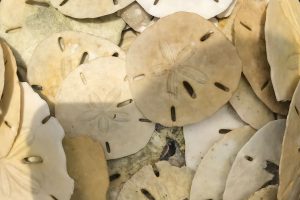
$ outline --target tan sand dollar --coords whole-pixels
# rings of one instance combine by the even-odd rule
[[[126,66],[130,85],[133,96],[138,107],[147,118],[154,122],[167,126],[181,126],[201,121],[214,113],[228,101],[237,87],[241,74],[241,63],[233,45],[226,38],[214,25],[198,15],[192,13],[180,12],[163,18],[145,30],[133,43],[128,52]]]
[[[185,152],[186,166],[196,171],[197,168],[208,151],[215,143],[223,138],[226,134],[235,129],[245,126],[245,124],[229,104],[227,104],[219,110],[215,114],[199,123],[194,124],[183,127],[183,130],[185,142]]]
[[[277,194],[278,186],[276,185],[271,185],[265,188],[263,188],[254,193],[249,199],[250,200],[277,200]]]
[[[99,36],[109,40],[116,44],[120,42],[121,33],[125,25],[124,21],[120,18],[114,15],[107,16],[102,18],[92,19],[84,19],[80,20],[67,17],[62,14],[53,7],[48,4],[47,2],[38,0],[1,0],[0,7],[0,37],[6,40],[13,48],[15,54],[17,51],[16,58],[18,63],[25,67],[28,63],[35,48],[40,42],[55,33],[65,31],[79,31],[92,34],[96,36]]]
[[[112,57],[106,57],[104,58],[99,58],[86,64],[80,66],[68,75],[62,84],[56,97],[56,104],[55,109],[56,115],[69,136],[82,135],[89,135],[101,142],[104,149],[107,159],[113,159],[123,157],[137,152],[145,146],[154,132],[154,124],[145,119],[136,107],[132,99],[125,73],[125,61],[121,59]],[[76,87],[76,92],[73,91]]]
[[[279,186],[278,199],[282,200],[289,199],[293,200],[298,198],[300,194],[300,169],[299,171],[300,166],[299,155],[300,139],[299,135],[300,125],[299,113],[300,105],[300,88],[299,84],[298,84],[291,103],[289,113],[287,119],[286,129],[283,141],[283,147],[281,156],[279,172],[280,176],[280,182]]]
[[[228,133],[220,140],[213,145],[206,154],[198,167],[193,180],[191,189],[190,200],[195,200],[222,199],[222,196],[225,189],[226,180],[231,168],[235,158],[239,151],[244,145],[253,135],[255,132],[255,130],[249,126],[244,126],[244,127],[236,129]]]
[[[254,128],[259,129],[263,127],[264,125],[273,120],[275,120],[274,113],[261,101],[260,100],[253,91],[251,87],[244,77],[243,77],[240,82],[238,88],[235,92],[230,100],[230,103],[241,118],[244,121]]]
[[[55,7],[62,13],[71,17],[76,18],[95,18],[114,13],[123,8],[135,1],[133,0],[90,0],[86,1],[80,0],[50,0],[51,4]]]
[[[35,200],[50,200],[54,199],[65,200],[69,200],[73,192],[73,180],[68,176],[66,166],[66,160],[62,144],[62,140],[64,136],[64,131],[56,119],[50,116],[49,108],[45,102],[32,89],[27,83],[22,83],[23,104],[22,105],[22,121],[19,134],[14,143],[8,155],[0,159],[0,171],[1,175],[0,182],[0,199],[9,199],[14,200],[18,199]]]
[[[238,53],[242,60],[243,64],[243,72],[246,78],[249,82],[255,93],[258,97],[260,99],[274,112],[279,114],[286,115],[288,110],[288,104],[277,102],[274,91],[270,75],[270,68],[267,59],[265,37],[264,31],[266,15],[266,8],[269,0],[262,0],[256,1],[248,0],[244,0],[235,20],[234,26],[235,44],[237,48]]]
[[[19,81],[16,73],[17,69],[15,58],[7,44],[1,41],[0,44],[2,45],[5,67],[5,79],[2,97],[0,101],[0,139],[1,143],[0,148],[0,158],[6,156],[9,152],[13,144],[18,133],[20,123],[21,101],[21,91]]]
[[[80,136],[76,137],[65,137],[63,141],[63,146],[66,153],[68,171],[70,175],[74,180],[75,188],[71,200],[106,200],[106,194],[108,189],[109,183],[108,171],[107,167],[106,160],[103,149],[99,143],[86,136]]]
[[[291,100],[299,80],[299,74],[298,72],[300,68],[299,55],[300,35],[300,5],[298,0],[270,0],[267,11],[266,24],[265,28],[266,40],[267,55],[271,70],[271,77],[277,100],[282,101]]]
[[[185,167],[180,168],[172,166],[166,161],[161,161],[152,165],[148,165],[144,167],[139,171],[130,179],[126,182],[118,197],[118,200],[150,200],[158,199],[175,200],[180,200],[189,199],[189,193],[193,175],[192,171]]]
[[[102,57],[113,56],[125,59],[125,54],[119,47],[108,40],[85,33],[69,31],[64,31],[66,32],[55,33],[40,43],[34,51],[32,56],[28,65],[28,72],[27,74],[30,84],[36,87],[51,106],[51,110],[53,110],[54,99],[60,85],[67,75],[81,64],[85,63],[98,57]]]
[[[262,128],[256,132],[254,136],[247,142],[239,152],[233,164],[227,179],[226,184],[225,190],[223,196],[223,200],[241,200],[248,199],[255,192],[261,188],[266,187],[270,185],[274,185],[278,184],[278,170],[279,162],[281,151],[281,146],[284,133],[286,120],[281,119],[270,122]]]

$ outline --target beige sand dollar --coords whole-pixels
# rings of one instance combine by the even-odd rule
[[[95,18],[114,13],[123,8],[135,1],[133,0],[91,0],[87,1],[77,0],[50,0],[51,4],[55,7],[62,13],[71,17],[78,18]]]
[[[108,40],[85,33],[69,31],[64,31],[66,32],[55,33],[40,43],[34,51],[28,65],[28,74],[27,72],[28,79],[31,85],[35,85],[42,95],[51,106],[51,112],[53,109],[54,99],[60,85],[67,75],[81,64],[99,57],[115,56],[125,59],[125,54],[119,47]]]
[[[0,46],[0,100],[1,100],[4,87],[5,75],[5,67],[4,60],[3,51],[1,45]]]
[[[186,163],[187,167],[192,168],[190,169],[196,170],[199,164],[206,154],[211,147],[218,141],[223,138],[225,134],[237,128],[244,126],[245,124],[236,113],[229,104],[227,104],[217,112],[214,115],[199,123],[183,127],[183,131],[186,145],[185,152]]]
[[[265,188],[263,188],[253,194],[249,199],[250,200],[277,200],[277,193],[278,187],[277,185],[273,186],[275,185],[271,185]]]
[[[121,59],[112,57],[106,57],[104,58],[99,58],[86,64],[80,66],[67,76],[60,88],[57,95],[55,109],[56,115],[69,136],[82,135],[89,135],[100,141],[105,151],[107,159],[114,159],[126,156],[135,153],[141,149],[146,145],[154,131],[154,124],[145,119],[136,107],[132,99],[125,73],[125,61]],[[73,91],[76,87],[76,92]]]
[[[298,0],[270,0],[267,12],[265,32],[266,36],[267,57],[271,68],[271,76],[277,100],[280,101],[291,100],[293,94],[298,82],[299,78],[298,71],[300,68],[299,56],[300,32],[300,5]]]
[[[250,198],[251,195],[258,190],[269,185],[274,185],[278,184],[278,170],[279,162],[281,151],[281,146],[285,128],[285,124],[286,120],[282,119],[270,122],[262,128],[256,132],[254,136],[249,140],[239,152],[233,164],[227,179],[225,191],[223,195],[223,200],[242,200]]]
[[[221,140],[217,142],[212,146],[204,157],[197,169],[196,173],[193,180],[191,189],[190,200],[195,200],[222,199],[222,196],[225,189],[226,180],[232,165],[236,156],[239,151],[248,140],[252,137],[255,132],[255,130],[249,126],[244,126],[244,127],[236,129],[226,134]]]
[[[163,18],[145,30],[133,43],[128,52],[126,66],[132,93],[138,107],[146,117],[165,126],[182,126],[200,121],[210,116],[225,104],[230,98],[235,89],[237,88],[241,73],[241,63],[233,45],[226,38],[214,25],[198,15],[191,13],[179,12]]]
[[[109,183],[108,171],[107,167],[106,160],[103,149],[99,143],[86,136],[79,136],[77,137],[65,137],[63,141],[63,146],[66,153],[68,171],[70,175],[74,180],[75,184],[75,188],[71,200],[106,200],[106,194],[108,189]]]
[[[15,58],[7,44],[1,41],[0,43],[2,47],[5,65],[5,77],[4,88],[1,101],[0,99],[0,139],[1,143],[0,148],[0,158],[6,156],[11,149],[17,135],[20,123],[21,99],[21,91],[19,81],[16,73],[17,69]]]
[[[233,0],[217,0],[219,1],[211,0],[191,0],[187,1],[183,0],[137,0],[138,3],[150,14],[156,17],[164,17],[171,14],[182,11],[187,12],[191,12],[199,15],[207,19],[209,19],[221,13],[227,9],[231,4]]]
[[[148,165],[144,167],[139,171],[129,180],[125,184],[119,195],[118,200],[131,200],[135,199],[142,200],[166,199],[175,200],[181,200],[188,199],[193,175],[192,171],[185,167],[180,168],[172,166],[166,161],[163,161],[156,163],[152,166]]]
[[[39,1],[29,0],[2,0],[0,4],[0,37],[4,38],[13,48],[15,51],[18,64],[25,66],[28,62],[36,46],[43,40],[55,33],[68,30],[79,31],[91,34],[105,38],[117,44],[119,43],[122,31],[125,25],[124,21],[120,18],[114,15],[111,15],[106,17],[94,19],[87,19],[77,20],[65,16],[47,3]]]
[[[300,192],[300,172],[299,168],[300,168],[299,156],[300,136],[299,137],[300,123],[299,113],[300,105],[300,86],[298,85],[294,94],[290,107],[289,113],[287,119],[285,134],[283,142],[283,146],[280,164],[280,182],[279,186],[278,199],[281,200],[287,199],[294,200],[298,199]]]
[[[275,119],[274,115],[266,105],[260,101],[260,99],[256,96],[248,82],[243,78],[242,78],[237,89],[230,100],[230,103],[241,118],[244,121],[254,128],[259,129],[269,122]]]
[[[66,160],[62,144],[62,140],[64,136],[64,131],[56,119],[49,116],[50,112],[46,102],[41,99],[32,89],[27,83],[22,83],[23,102],[22,107],[22,122],[20,128],[20,132],[13,145],[8,155],[0,159],[1,178],[0,179],[0,199],[5,199],[48,200],[52,199],[69,200],[73,192],[73,180],[68,176],[66,166]]]
[[[119,11],[119,13],[118,13],[127,24],[133,29],[138,32],[142,32],[144,30],[150,25],[153,23],[152,20],[153,17],[146,12],[138,3],[134,2],[125,8]]]
[[[265,21],[266,17],[265,16],[268,0],[262,0],[256,1],[248,0],[244,0],[242,6],[237,15],[234,26],[235,42],[236,48],[237,46],[238,53],[242,60],[243,64],[243,72],[245,76],[249,82],[255,93],[273,112],[285,115],[289,109],[287,104],[277,102],[274,92],[270,75],[270,68],[268,64],[266,53],[265,35],[264,33]]]

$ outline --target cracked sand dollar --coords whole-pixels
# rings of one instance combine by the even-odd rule
[[[299,49],[300,39],[299,35],[300,33],[300,27],[299,23],[300,19],[300,5],[298,0],[270,0],[267,11],[266,24],[265,28],[266,40],[267,56],[271,69],[271,77],[277,100],[282,101],[291,100],[293,94],[299,80],[299,76],[298,72],[300,68],[299,55],[300,47]]]
[[[277,194],[278,186],[271,185],[265,188],[263,188],[253,194],[249,199],[250,200],[277,200]]]
[[[278,177],[279,179],[278,170],[279,162],[281,151],[281,146],[284,133],[286,120],[282,119],[270,122],[262,128],[256,132],[254,136],[249,140],[239,152],[233,164],[227,179],[225,191],[223,195],[223,200],[242,200],[250,198],[251,195],[258,190],[265,187],[278,184]]]
[[[144,115],[153,122],[159,123],[165,126],[181,126],[194,123],[202,120],[210,116],[225,104],[230,98],[237,87],[241,74],[241,63],[233,45],[226,38],[212,23],[193,13],[180,12],[161,19],[141,33],[133,43],[128,52],[126,67],[131,89],[135,102]]]
[[[0,46],[0,102],[1,100],[4,87],[5,75],[5,66],[4,62],[3,51],[1,45]]]
[[[265,26],[265,14],[268,0],[253,1],[251,0],[244,0],[235,20],[234,26],[235,42],[236,47],[239,55],[242,60],[243,64],[243,72],[246,78],[249,82],[255,93],[262,102],[268,106],[273,112],[281,114],[286,116],[288,109],[288,105],[284,103],[275,101],[276,99],[270,75],[270,68],[267,59],[264,28]]]
[[[300,125],[299,111],[300,107],[300,84],[298,84],[291,103],[289,113],[287,118],[287,122],[286,127],[283,143],[279,172],[280,176],[280,182],[279,186],[278,199],[282,200],[287,199],[295,200],[299,198],[300,192],[300,169],[299,171],[300,165],[299,157],[300,137],[299,135]]]
[[[55,33],[65,31],[79,31],[92,34],[96,36],[99,36],[109,40],[116,44],[119,44],[121,33],[125,25],[124,21],[120,18],[114,15],[104,17],[95,19],[73,19],[62,14],[46,2],[44,2],[33,0],[2,0],[0,3],[0,36],[8,42],[13,48],[18,64],[25,68],[36,46],[45,39]]]
[[[263,104],[253,91],[249,84],[245,79],[246,78],[241,78],[238,88],[235,92],[230,100],[230,103],[241,118],[244,121],[254,128],[259,129],[269,122],[275,120],[274,114],[269,109],[265,104]]]
[[[171,14],[182,11],[194,13],[199,15],[206,19],[209,19],[221,13],[227,9],[231,4],[233,0],[191,0],[187,1],[181,0],[137,0],[137,1],[147,12],[153,16],[158,17],[164,17]]]
[[[71,200],[106,200],[106,195],[109,185],[109,181],[107,165],[105,155],[101,145],[97,142],[86,136],[79,136],[77,137],[65,137],[63,141],[63,146],[66,153],[67,163],[68,172],[74,180],[75,188]]]
[[[84,33],[78,32],[66,31],[59,33],[55,33],[40,43],[34,51],[28,65],[28,72],[27,74],[30,84],[36,87],[36,88],[47,101],[50,105],[51,112],[53,111],[55,102],[55,97],[58,89],[63,80],[67,77],[67,75],[81,64],[88,62],[96,58],[101,57],[113,56],[125,59],[125,54],[119,47],[108,40]]]
[[[75,18],[97,18],[106,15],[114,13],[121,9],[122,9],[135,1],[133,0],[91,0],[87,1],[77,0],[49,0],[53,6],[59,10],[59,11],[65,15]]]
[[[56,115],[69,136],[84,135],[89,135],[102,143],[107,159],[114,159],[126,156],[135,153],[144,147],[151,137],[154,131],[154,124],[144,118],[135,105],[129,88],[125,70],[125,61],[121,59],[112,57],[107,57],[103,58],[99,58],[86,64],[80,66],[69,74],[62,84],[57,94],[55,109]],[[76,87],[76,92],[73,91]]]
[[[166,199],[175,200],[180,200],[189,199],[189,193],[193,175],[192,171],[185,167],[180,168],[172,166],[166,161],[160,161],[151,166],[152,165],[148,165],[144,167],[134,175],[133,175],[131,179],[126,182],[118,197],[118,200],[131,200],[135,199],[142,200]]]
[[[211,147],[218,141],[223,138],[225,134],[237,128],[243,127],[245,124],[231,107],[229,104],[227,104],[217,112],[214,115],[199,123],[183,127],[183,131],[184,135],[186,148],[185,149],[185,153],[186,163],[187,167],[192,168],[190,169],[196,170],[199,164],[206,154]]]
[[[6,156],[10,150],[13,144],[18,133],[19,125],[20,121],[21,101],[21,90],[19,82],[17,75],[17,67],[16,62],[14,56],[11,51],[7,44],[1,41],[0,40],[1,47],[2,45],[4,64],[5,62],[5,69],[4,86],[1,100],[0,101],[0,139],[1,143],[0,148],[0,158]]]
[[[144,31],[147,27],[153,23],[152,19],[153,17],[146,12],[138,3],[134,2],[122,10],[120,10],[118,14],[119,14],[126,23],[133,29],[138,32],[140,32]]]
[[[0,172],[1,176],[0,181],[0,199],[4,199],[49,200],[55,199],[62,200],[69,200],[73,192],[73,180],[68,176],[66,166],[66,160],[62,144],[62,140],[64,136],[64,131],[56,119],[50,116],[49,108],[45,102],[32,89],[27,83],[21,83],[23,97],[22,114],[22,121],[20,127],[20,132],[7,156],[0,159]],[[5,142],[1,140],[1,143]]]
[[[196,172],[193,180],[191,189],[190,200],[199,200],[218,199],[222,199],[222,196],[225,189],[226,180],[230,170],[235,158],[239,151],[244,145],[253,135],[255,132],[255,130],[249,126],[244,126],[244,127],[236,129],[228,133],[220,140],[213,145],[209,150],[199,165]]]

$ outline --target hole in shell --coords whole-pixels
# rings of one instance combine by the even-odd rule
[[[215,82],[214,85],[218,88],[226,92],[229,92],[230,91],[229,88],[221,83],[217,82]]]
[[[245,28],[250,31],[252,31],[252,28],[243,22],[240,22],[241,25]]]
[[[59,37],[58,40],[58,44],[61,51],[64,51],[65,47],[64,40],[62,37]]]
[[[219,132],[219,134],[226,134],[232,131],[231,129],[220,129]]]
[[[218,3],[220,1],[218,0],[213,0]],[[209,199],[208,198],[208,200],[209,200]]]
[[[141,79],[145,78],[145,74],[140,74],[133,77],[134,82],[135,81],[141,80]]]
[[[143,195],[149,200],[155,200],[155,199],[151,193],[147,190],[146,189],[142,189],[140,190]]]
[[[51,116],[52,115],[50,115],[48,116],[47,116],[41,121],[43,125],[44,124],[46,123],[50,120]]]
[[[299,117],[299,111],[297,107],[296,106],[294,107],[297,114]]]
[[[111,55],[114,57],[119,57],[119,53],[117,52],[116,52]]]
[[[141,122],[152,123],[152,121],[148,119],[142,118],[140,118],[139,121]]]
[[[85,76],[81,71],[80,73],[80,77],[83,84],[86,85],[87,83]]]
[[[111,182],[119,178],[120,178],[121,175],[118,173],[110,175],[109,179],[110,181]]]
[[[12,28],[6,30],[5,33],[10,33],[17,30],[22,29],[22,27],[21,26]]]
[[[26,4],[40,6],[45,7],[49,7],[49,4],[45,2],[41,2],[32,0],[26,0],[25,2]]]
[[[210,38],[213,34],[215,32],[212,31],[210,31],[208,32],[200,38],[200,41],[203,42]]]
[[[89,58],[89,56],[88,52],[84,52],[82,55],[81,59],[79,63],[79,65],[80,65],[87,62]]]
[[[123,107],[128,105],[132,103],[134,101],[132,99],[128,99],[128,100],[121,102],[117,104],[117,107]]]
[[[262,85],[261,90],[261,91],[265,89],[269,83],[271,81],[268,80]]]
[[[58,5],[61,6],[62,6],[66,4],[69,0],[64,0]]]
[[[160,0],[155,0],[153,4],[153,5],[157,5],[159,1]]]
[[[299,146],[298,151],[300,154],[300,148]]]
[[[183,85],[186,91],[189,95],[191,98],[195,99],[196,98],[196,94],[193,88],[189,82],[185,81],[183,81]]]
[[[160,175],[160,173],[156,165],[154,164],[153,163],[152,168],[154,173],[156,177],[159,177]]]
[[[110,145],[108,142],[105,142],[106,149],[109,154],[111,152]]]
[[[4,121],[5,125],[9,128],[12,128],[11,124],[7,121]]]
[[[249,161],[253,161],[253,157],[249,156],[247,156],[246,154],[245,159]]]
[[[32,90],[38,91],[42,91],[43,89],[43,87],[39,85],[32,85],[30,86],[34,89]]]
[[[171,119],[174,123],[176,120],[176,108],[173,106],[172,105],[170,111],[171,109]]]
[[[43,159],[39,156],[29,156],[31,157],[27,157],[22,160],[23,163],[26,164],[38,164],[43,163]]]
[[[116,5],[118,5],[119,1],[118,3],[118,0],[113,0],[113,4]]]
[[[51,195],[49,196],[54,200],[58,200],[55,196]]]

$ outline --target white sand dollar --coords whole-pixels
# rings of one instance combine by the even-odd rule
[[[191,189],[190,200],[199,200],[218,199],[222,199],[222,196],[225,189],[226,180],[232,165],[236,156],[239,151],[248,140],[252,137],[255,132],[255,130],[249,126],[244,126],[244,127],[236,129],[226,134],[221,140],[217,142],[212,146],[204,157],[197,169],[196,173],[193,180]]]
[[[27,83],[22,83],[23,102],[22,107],[22,122],[20,128],[20,132],[13,145],[8,155],[0,159],[1,178],[0,179],[0,199],[50,200],[54,199],[65,200],[69,200],[73,192],[73,180],[68,176],[66,166],[66,160],[62,144],[62,140],[64,136],[64,131],[56,119],[49,116],[50,112],[46,102],[41,99],[32,89]]]
[[[183,127],[183,131],[184,135],[186,148],[185,150],[186,166],[192,169],[196,170],[199,164],[206,154],[211,147],[218,141],[223,138],[225,134],[237,128],[244,126],[245,124],[239,117],[236,112],[232,109],[230,105],[227,104],[212,116],[205,120],[199,123]]]
[[[128,52],[126,67],[131,89],[135,102],[144,115],[152,121],[159,123],[165,126],[181,126],[194,123],[202,120],[210,116],[225,104],[230,98],[235,89],[237,88],[241,73],[241,63],[233,45],[226,38],[213,24],[196,14],[184,12],[179,12],[163,18],[159,20],[144,31],[133,43]]]
[[[68,75],[62,84],[57,94],[55,110],[57,117],[62,124],[66,132],[69,136],[82,135],[89,135],[100,141],[105,151],[107,159],[113,159],[123,157],[135,153],[141,149],[146,145],[154,131],[154,124],[145,119],[136,107],[132,99],[125,73],[125,61],[121,59],[112,57],[106,57],[104,58],[99,58],[86,64],[80,66]],[[76,92],[73,91],[76,87]]]
[[[53,34],[48,38],[41,42],[35,49],[27,67],[28,69],[27,77],[31,85],[35,85],[39,89],[41,94],[51,106],[51,110],[53,110],[54,99],[60,85],[67,75],[81,64],[92,60],[99,57],[116,56],[125,59],[125,54],[119,47],[108,40],[85,33],[69,31],[62,32]]]
[[[166,161],[160,161],[152,166],[148,165],[144,167],[129,179],[125,184],[118,197],[118,200],[148,200],[161,199],[180,200],[189,199],[189,193],[193,175],[192,171],[185,167],[179,168],[171,165]]]
[[[299,37],[300,31],[300,5],[298,0],[270,0],[267,10],[266,24],[265,28],[266,40],[267,56],[271,69],[271,78],[274,88],[277,100],[282,101],[291,100],[293,94],[298,82],[299,78],[298,72],[300,68],[299,56],[300,36]]]
[[[173,13],[182,11],[195,13],[207,19],[209,19],[221,13],[227,9],[231,4],[233,0],[217,0],[219,1],[211,0],[191,0],[187,1],[183,0],[137,0],[138,3],[150,14],[156,17],[164,17]]]
[[[3,91],[2,95],[2,99],[0,101],[0,139],[1,143],[0,148],[0,158],[6,156],[9,152],[13,144],[18,133],[20,123],[21,103],[21,90],[19,82],[17,75],[17,67],[16,62],[14,56],[11,51],[7,44],[1,41],[0,46],[2,46],[5,66],[5,79]]]
[[[269,185],[273,185],[278,184],[278,170],[279,162],[281,151],[281,146],[285,128],[285,124],[286,120],[281,119],[270,122],[262,128],[256,132],[254,136],[249,140],[239,152],[233,164],[227,179],[225,191],[223,195],[223,200],[242,200],[250,198],[251,195],[258,190]]]

